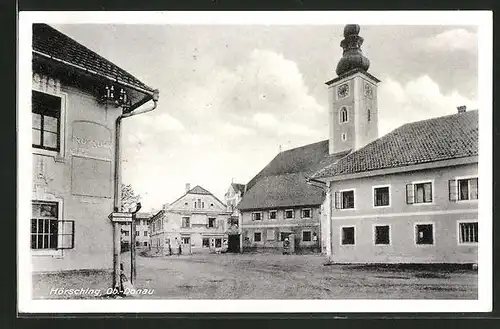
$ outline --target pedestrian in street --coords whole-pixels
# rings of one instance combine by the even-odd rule
[[[168,246],[169,256],[173,255],[172,254],[172,250],[170,240],[169,238],[168,242]]]
[[[180,244],[178,239],[177,238],[176,236],[175,241],[175,245],[178,252],[177,255],[180,255],[182,253],[181,244]]]
[[[318,240],[317,235],[316,233],[313,233],[313,238],[314,246],[313,244],[314,251],[316,251],[317,252],[319,248],[318,244]]]

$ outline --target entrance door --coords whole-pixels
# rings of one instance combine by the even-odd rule
[[[233,235],[229,235],[228,238],[228,252],[237,253],[241,252],[240,251],[240,236],[239,234],[235,234]]]

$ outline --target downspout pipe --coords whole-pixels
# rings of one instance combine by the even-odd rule
[[[140,114],[146,113],[152,111],[156,109],[159,96],[159,91],[155,90],[152,95],[148,95],[138,102],[134,104],[126,111],[117,117],[115,125],[115,154],[114,161],[115,159],[114,184],[114,211],[119,213],[121,204],[121,144],[120,142],[121,138],[121,124],[123,119]],[[153,103],[150,107],[140,107],[152,99]]]
[[[155,90],[152,95],[148,95],[138,102],[134,104],[117,117],[115,124],[115,143],[114,166],[114,212],[119,212],[121,207],[121,127],[122,120],[125,118],[152,111],[156,109],[159,96],[159,91]],[[121,281],[120,277],[121,273],[120,248],[120,223],[116,222],[113,222],[113,286],[114,290],[119,291],[121,288]],[[141,106],[152,100],[154,103],[146,107]]]

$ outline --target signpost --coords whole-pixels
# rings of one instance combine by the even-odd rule
[[[131,276],[130,280],[132,284],[135,283],[136,277],[136,214],[141,208],[141,204],[142,203],[138,202],[136,208],[133,212],[131,212],[132,216],[131,227],[131,270]]]

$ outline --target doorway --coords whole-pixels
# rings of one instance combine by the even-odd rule
[[[240,234],[233,234],[228,236],[228,250],[226,251],[233,253],[239,253],[240,251]]]

